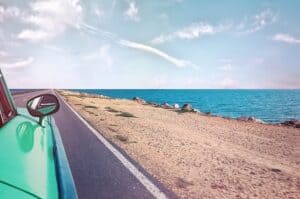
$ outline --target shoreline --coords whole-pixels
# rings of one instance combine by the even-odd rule
[[[196,108],[192,108],[191,112],[205,116],[212,117],[216,117],[225,119],[230,120],[234,120],[244,122],[252,122],[264,124],[268,125],[281,126],[285,126],[297,128],[300,128],[300,119],[292,118],[294,119],[288,119],[281,122],[269,122],[263,121],[263,120],[250,115],[243,115],[239,117],[233,118],[235,117],[221,116],[223,115],[214,114],[210,112],[203,112],[200,110]],[[80,93],[82,95],[97,97],[109,99],[124,100],[131,100],[135,101],[144,105],[148,105],[152,106],[156,108],[171,109],[180,111],[181,107],[176,103],[173,105],[166,103],[158,104],[160,103],[147,101],[137,96],[133,97],[132,99],[111,97],[100,94],[94,94],[78,91],[76,90],[78,89],[71,89],[69,90],[65,90],[63,91],[68,91]],[[258,90],[256,89],[240,89],[243,90]],[[275,89],[260,89],[263,90],[277,90]],[[174,105],[178,105],[178,108],[175,108]],[[286,90],[284,89],[276,89],[279,90]],[[290,89],[293,90],[300,90],[298,89]],[[179,89],[175,89],[173,90],[177,90]],[[216,89],[214,90],[218,90],[220,89]],[[153,89],[148,89],[151,90]],[[170,89],[165,89],[168,90]],[[197,90],[199,89],[194,89]],[[75,90],[77,91],[72,91]]]
[[[263,124],[251,121],[241,121],[219,117],[196,114],[192,112],[179,112],[173,109],[159,108],[144,104],[138,99],[133,100],[113,99],[105,96],[85,94],[69,91],[58,91],[64,99],[89,122],[107,139],[115,144],[127,153],[133,160],[137,162],[151,175],[175,193],[181,198],[234,198],[260,197],[283,198],[293,197],[297,198],[300,194],[300,172],[299,168],[300,162],[300,129],[286,126]]]

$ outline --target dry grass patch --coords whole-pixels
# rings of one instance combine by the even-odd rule
[[[98,107],[91,105],[85,105],[84,108],[88,108],[97,109]]]
[[[125,117],[138,118],[136,116],[128,112],[122,112],[120,114],[116,114],[118,115],[116,116]]]
[[[182,178],[177,178],[176,181],[176,183],[175,183],[178,188],[183,189],[188,188],[186,187],[191,186],[195,184],[192,182],[190,182]]]
[[[117,130],[110,127],[107,128],[113,132],[117,132]]]
[[[117,110],[110,107],[105,107],[105,109],[109,112],[116,113],[118,113],[121,112]]]
[[[126,136],[120,135],[116,135],[115,138],[122,142],[127,143],[128,141],[128,137]]]

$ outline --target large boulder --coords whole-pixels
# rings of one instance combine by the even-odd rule
[[[255,118],[254,119],[253,121],[257,123],[266,124],[263,120]]]
[[[148,102],[148,104],[155,107],[159,107],[159,104],[152,102]]]
[[[211,112],[205,112],[205,115],[211,115]]]
[[[160,106],[163,108],[168,109],[172,109],[173,107],[167,103],[164,103]]]
[[[137,102],[141,104],[145,104],[146,103],[145,100],[142,99],[138,97],[133,97],[132,100]]]
[[[179,104],[174,104],[173,107],[175,109],[179,109],[180,108]]]
[[[183,111],[188,112],[193,111],[192,105],[190,104],[184,104],[181,109]]]

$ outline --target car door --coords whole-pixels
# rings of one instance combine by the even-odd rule
[[[0,127],[2,126],[10,120],[17,115],[17,111],[11,97],[6,85],[2,72],[0,70]]]

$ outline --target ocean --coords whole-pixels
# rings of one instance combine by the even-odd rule
[[[100,94],[115,98],[131,99],[136,96],[141,98],[149,102],[160,103],[158,104],[167,103],[171,105],[176,103],[181,106],[186,103],[191,104],[195,108],[203,112],[209,112],[214,115],[235,118],[242,116],[251,116],[262,120],[268,123],[277,123],[294,119],[300,120],[300,90],[209,90],[201,89],[197,90],[175,89],[105,89],[71,89],[75,91],[83,92],[93,94]]]

